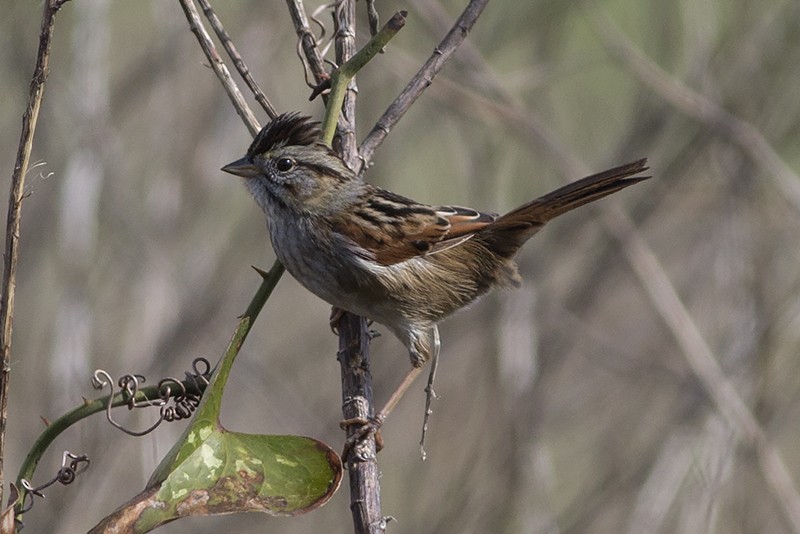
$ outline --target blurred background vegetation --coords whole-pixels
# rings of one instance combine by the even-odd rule
[[[692,370],[684,332],[665,323],[656,290],[666,282],[634,268],[633,238],[649,247],[717,361],[798,483],[800,467],[800,181],[800,3],[784,0],[587,2],[491,2],[465,45],[377,152],[367,180],[424,202],[466,205],[489,211],[504,211],[583,175],[647,155],[655,179],[555,221],[519,254],[524,288],[491,295],[442,325],[442,357],[425,464],[417,451],[424,398],[421,383],[406,397],[383,430],[387,447],[381,454],[383,512],[398,518],[390,532],[627,533],[791,533],[785,510],[797,505],[796,492],[775,493],[756,454]],[[6,466],[10,480],[43,424],[90,396],[91,370],[181,376],[197,355],[216,361],[260,280],[249,265],[268,267],[273,260],[261,212],[238,181],[217,169],[243,153],[251,140],[205,61],[176,1],[73,0],[58,17],[50,75],[37,134],[22,224]],[[340,386],[335,340],[327,326],[329,307],[286,276],[265,309],[235,368],[224,406],[224,425],[240,432],[311,435],[340,448]],[[62,448],[91,456],[91,469],[69,488],[54,487],[26,518],[29,532],[74,533],[86,529],[139,491],[183,428],[178,424],[141,439],[125,436],[97,416],[67,433],[38,468],[39,483],[56,472]],[[321,118],[321,102],[308,103],[294,33],[284,1],[249,1],[215,5],[255,77],[280,111],[299,110]],[[358,129],[361,138],[434,48],[466,2],[462,0],[377,2],[384,20],[396,9],[409,9],[408,25],[359,76]],[[39,2],[5,2],[0,24],[0,166],[10,178],[36,49],[41,9]],[[324,508],[294,520],[252,515],[181,520],[162,532],[352,532],[346,485]],[[385,399],[409,364],[406,353],[390,334],[372,344],[377,400]],[[625,211],[638,229],[630,236],[612,223]],[[129,416],[130,426],[147,426],[153,414]]]

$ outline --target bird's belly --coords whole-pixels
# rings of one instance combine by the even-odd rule
[[[388,326],[404,322],[399,309],[391,303],[381,285],[374,283],[373,274],[365,271],[352,257],[352,252],[319,245],[301,230],[285,228],[274,230],[285,234],[276,236],[271,229],[273,247],[278,257],[292,276],[312,293],[334,306],[371,319]]]

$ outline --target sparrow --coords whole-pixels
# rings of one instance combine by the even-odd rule
[[[240,177],[265,214],[273,250],[292,276],[310,291],[335,307],[386,325],[408,349],[412,367],[381,411],[367,423],[361,435],[378,429],[429,359],[438,357],[440,345],[437,323],[496,287],[520,286],[521,280],[514,258],[521,246],[553,218],[651,177],[637,175],[648,169],[646,158],[578,180],[501,215],[458,206],[424,204],[362,181],[329,146],[322,143],[319,122],[297,113],[284,113],[275,118],[258,133],[244,157],[224,166],[221,170]]]

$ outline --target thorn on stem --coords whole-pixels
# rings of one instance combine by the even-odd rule
[[[251,268],[255,270],[263,279],[267,279],[269,275],[269,273],[255,266],[251,265]]]

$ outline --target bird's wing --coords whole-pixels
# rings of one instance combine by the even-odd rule
[[[452,206],[428,206],[376,187],[371,187],[366,201],[341,217],[332,229],[357,247],[356,252],[365,259],[386,266],[402,262],[415,257],[436,253],[458,245],[471,238],[475,232],[495,220],[497,215],[481,213],[471,209]]]

